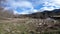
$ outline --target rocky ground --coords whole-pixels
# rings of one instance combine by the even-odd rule
[[[39,19],[27,18],[7,18],[9,19],[1,20],[0,21],[0,34],[60,34],[60,22],[58,20],[50,19],[52,18],[43,19]]]

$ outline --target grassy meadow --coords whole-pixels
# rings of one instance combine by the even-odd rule
[[[60,27],[57,25],[56,28],[51,27],[55,24],[58,24],[60,22],[56,23],[58,22],[54,20],[40,19],[36,19],[24,18],[7,18],[9,19],[0,20],[0,34],[60,34]],[[40,26],[42,27],[38,28],[40,24]],[[48,22],[49,22],[49,23],[48,24]],[[55,26],[54,25],[54,27],[55,27]],[[50,29],[51,28],[53,29]],[[38,30],[40,31],[37,31]]]

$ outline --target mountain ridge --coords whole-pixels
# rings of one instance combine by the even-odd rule
[[[38,12],[30,14],[29,14],[22,15],[24,14],[20,15],[24,17],[35,18],[43,18],[41,19],[45,18],[52,17],[50,16],[60,15],[60,9],[56,9],[51,11],[46,10],[42,12]]]

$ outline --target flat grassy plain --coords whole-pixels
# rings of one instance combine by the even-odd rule
[[[25,32],[25,34],[27,34],[26,31],[27,28],[25,22],[28,20],[20,19],[9,19],[7,20],[0,20],[0,34],[23,34],[21,33]]]
[[[54,27],[53,30],[48,27],[54,25],[54,24],[58,24],[59,22],[58,23],[55,20],[45,20],[45,19],[30,19],[30,18],[8,18],[8,19],[0,20],[0,34],[60,34],[60,27],[59,26],[57,26],[57,30]],[[49,24],[47,26],[43,26],[44,24]],[[39,25],[41,25],[41,29],[38,28]],[[40,31],[36,31],[36,30],[40,30]],[[41,32],[44,32],[44,33],[41,33]],[[40,32],[38,33],[38,32]],[[54,22],[53,21],[54,21]],[[49,23],[48,23],[49,22]],[[55,27],[55,26],[54,26]],[[55,30],[54,30],[55,29]]]

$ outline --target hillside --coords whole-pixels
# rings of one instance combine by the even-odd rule
[[[60,18],[60,9],[56,9],[52,11],[48,11],[46,10],[42,12],[38,12],[30,14],[21,15],[21,17],[26,17],[33,18],[44,19],[50,17],[48,18],[53,17],[55,17],[53,16],[58,17],[59,16]]]
[[[0,12],[0,34],[60,34],[60,20],[57,19],[56,21],[55,19],[57,14],[59,16],[60,15],[60,9],[57,9],[52,11],[43,11],[43,12],[32,13],[32,14],[25,14],[25,15],[14,15],[12,16],[11,14],[9,14],[9,12],[7,13],[7,15],[6,15],[6,13],[5,14],[1,13],[2,11]],[[51,15],[53,18],[51,18]],[[2,17],[1,15],[3,15]],[[7,16],[9,16],[7,17]],[[55,18],[54,17],[55,16]],[[6,16],[5,16],[6,15]],[[11,15],[11,16],[10,15]],[[4,17],[3,16],[4,16]],[[9,17],[10,16],[10,17]],[[57,18],[58,18],[58,17]],[[60,17],[59,18],[60,18]]]

